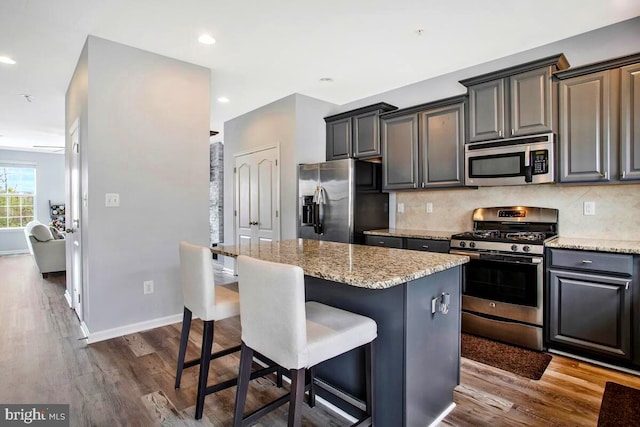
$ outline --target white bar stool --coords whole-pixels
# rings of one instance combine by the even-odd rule
[[[215,287],[211,252],[209,248],[190,244],[184,241],[179,244],[180,262],[180,277],[184,300],[184,308],[175,384],[176,389],[180,388],[182,370],[200,364],[196,402],[195,419],[201,419],[206,395],[237,385],[237,377],[212,386],[207,387],[209,369],[211,360],[227,355],[240,350],[240,346],[235,346],[212,354],[215,321],[235,316],[240,313],[238,293],[223,287]],[[204,322],[201,352],[200,358],[184,362],[193,313]],[[275,368],[266,368],[251,374],[253,378],[271,373]],[[281,386],[281,376],[278,375],[278,385]]]
[[[304,272],[300,267],[260,260],[241,255],[236,259],[239,282],[242,337],[240,369],[234,415],[234,427],[248,425],[263,415],[289,401],[288,426],[301,426],[301,406],[305,388],[310,390],[309,401],[311,407],[314,403],[313,374],[310,385],[305,386],[305,375],[307,370],[322,362],[361,346],[365,346],[366,404],[366,416],[353,425],[363,426],[372,425],[374,377],[374,352],[373,343],[377,335],[377,324],[370,318],[316,302],[305,302]],[[258,352],[289,371],[292,379],[290,393],[244,417],[244,409],[250,376],[250,370],[254,351]]]

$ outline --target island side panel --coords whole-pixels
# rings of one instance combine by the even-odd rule
[[[459,384],[460,363],[461,302],[461,266],[437,274],[428,276],[407,283],[406,300],[406,426],[427,426],[453,403],[453,390]],[[447,314],[440,313],[432,314],[431,305],[432,298],[440,298],[442,293],[450,293],[450,306]]]
[[[404,399],[405,319],[406,283],[386,289],[370,289],[351,286],[306,276],[306,299],[320,302],[369,317],[375,320],[378,326],[378,336],[375,343],[375,364],[376,386],[375,393],[376,403],[374,415],[375,424],[379,427],[394,427],[406,425],[404,415]],[[364,351],[357,349],[322,363],[316,367],[316,377],[364,401],[365,397],[365,382],[363,373]],[[318,393],[354,416],[360,416],[350,406],[346,406],[339,400],[330,398],[333,396],[320,390]]]

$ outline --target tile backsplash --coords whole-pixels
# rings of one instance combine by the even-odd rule
[[[640,240],[640,184],[620,184],[622,185],[574,186],[546,185],[487,187],[476,189],[435,190],[414,192],[396,192],[396,204],[404,204],[404,212],[396,212],[396,227],[401,228],[460,232],[472,229],[473,224],[471,218],[473,209],[480,207],[509,206],[530,206],[554,208],[559,209],[559,235],[567,237],[577,237],[622,240]],[[595,202],[595,216],[583,216],[583,202]],[[433,213],[426,213],[427,202],[432,204]]]

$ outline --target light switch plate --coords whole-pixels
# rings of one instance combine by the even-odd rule
[[[404,203],[398,203],[397,208],[397,212],[402,213],[404,213]]]
[[[426,212],[428,213],[432,213],[433,211],[433,203],[429,202],[427,202],[426,205]]]
[[[119,201],[119,193],[106,193],[105,196],[105,207],[118,207],[120,206]]]

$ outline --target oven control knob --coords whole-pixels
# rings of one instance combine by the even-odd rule
[[[525,252],[529,252],[531,250],[530,246],[523,246],[523,251]]]
[[[459,243],[460,248],[461,246],[463,249],[466,245],[466,242],[462,241]]]
[[[518,246],[514,244],[514,245],[511,246],[511,250],[515,252],[516,251],[518,250]]]
[[[475,242],[470,242],[469,245],[470,248],[475,248],[476,246]]]

